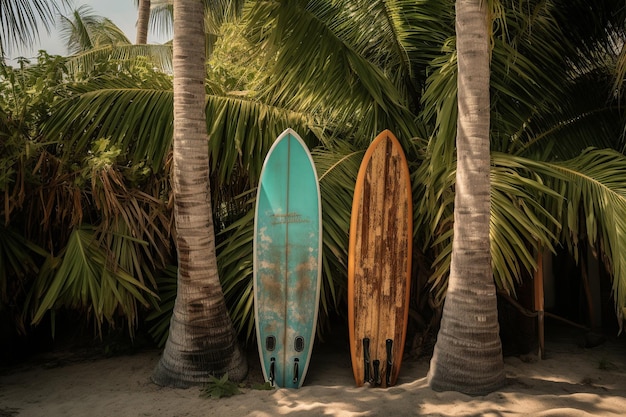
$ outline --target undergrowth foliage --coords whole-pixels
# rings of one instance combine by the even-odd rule
[[[319,328],[326,329],[345,309],[348,235],[354,179],[366,147],[382,129],[391,129],[399,139],[409,159],[414,201],[414,272],[411,328],[420,333],[438,326],[429,322],[445,297],[451,252],[455,179],[456,61],[453,0],[314,2],[248,2],[243,20],[209,36],[213,54],[208,62],[206,106],[212,198],[220,278],[234,324],[242,339],[253,340],[252,244],[254,196],[264,157],[276,137],[289,126],[299,133],[313,151],[323,199],[323,275]],[[35,62],[19,61],[15,68],[0,62],[0,317],[22,334],[63,309],[81,317],[100,334],[112,326],[132,332],[146,327],[160,344],[164,339],[176,290],[176,252],[172,244],[173,224],[170,185],[172,122],[171,45],[115,45],[101,45],[70,57],[51,56],[42,51]],[[619,215],[626,208],[623,82],[626,58],[616,46],[625,44],[623,1],[575,2],[502,2],[493,17],[491,63],[491,215],[492,265],[498,289],[514,295],[519,284],[534,272],[538,248],[566,248],[576,260],[588,246],[612,275],[612,298],[619,321],[626,313],[626,225]]]

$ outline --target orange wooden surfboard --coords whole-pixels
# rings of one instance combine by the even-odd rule
[[[351,357],[354,376],[358,387],[367,382],[371,385],[384,387],[394,385],[398,376],[403,354],[408,317],[410,291],[412,240],[412,202],[410,178],[406,157],[399,142],[388,129],[377,136],[367,150],[359,170],[354,193],[351,217],[348,262],[348,309]]]

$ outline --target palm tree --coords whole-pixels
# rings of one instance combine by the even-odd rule
[[[504,367],[498,322],[496,294],[491,265],[489,228],[490,222],[490,171],[489,136],[490,102],[489,75],[490,71],[488,18],[486,1],[478,0],[456,0],[456,19],[458,78],[457,160],[454,211],[454,232],[449,279],[441,324],[431,363],[428,379],[430,386],[436,390],[452,390],[474,395],[482,395],[501,387],[505,382]]]
[[[237,213],[215,226],[224,227],[218,257],[224,287],[239,320],[247,321],[237,328],[250,330],[251,280],[251,206],[245,193],[254,187],[264,154],[281,129],[291,126],[308,138],[320,175],[324,217],[324,269],[323,306],[330,310],[341,306],[345,291],[345,266],[352,185],[367,143],[383,128],[391,128],[404,145],[411,163],[415,203],[415,241],[423,266],[416,297],[440,303],[445,296],[452,249],[457,99],[454,1],[431,0],[391,2],[314,0],[307,2],[252,2],[247,33],[257,53],[268,58],[258,83],[227,89],[212,81],[207,84],[206,118],[212,138],[209,144],[212,199],[229,196],[214,206],[216,217],[225,220],[224,207],[240,207]],[[622,155],[605,151],[584,151],[588,147],[623,149],[620,135],[624,118],[620,111],[621,97],[612,97],[613,80],[606,76],[616,52],[606,45],[617,45],[623,23],[619,0],[538,3],[529,9],[508,0],[495,7],[491,75],[491,260],[496,286],[514,295],[517,283],[535,268],[537,246],[553,249],[561,244],[577,253],[579,238],[587,236],[603,255],[613,275],[618,313],[626,304],[625,239],[620,222],[612,234],[603,216],[624,206]],[[49,127],[73,146],[104,136],[124,149],[136,149],[134,157],[158,170],[169,149],[171,133],[171,89],[164,83],[151,81],[131,88],[110,77],[94,79],[75,87],[57,106]],[[594,233],[584,235],[583,213]],[[593,15],[593,26],[579,23]]]
[[[11,322],[20,333],[27,333],[31,325],[39,323],[48,311],[70,307],[95,323],[94,328],[100,333],[104,322],[114,327],[120,316],[126,318],[131,337],[138,323],[141,305],[147,307],[151,292],[146,286],[151,277],[152,256],[159,252],[142,251],[146,243],[136,238],[146,231],[146,219],[156,229],[166,229],[158,225],[164,217],[148,208],[162,205],[147,194],[130,192],[122,183],[120,171],[113,167],[117,152],[109,153],[106,140],[95,141],[87,148],[81,163],[52,144],[56,141],[43,133],[41,128],[49,117],[54,95],[64,89],[67,80],[64,59],[50,56],[44,52],[39,55],[37,65],[29,66],[27,61],[21,61],[19,70],[4,66],[4,61],[0,62],[0,81],[2,93],[0,103],[2,162],[2,216],[4,220],[0,253],[3,267],[0,276],[0,312],[11,315]],[[54,1],[0,2],[2,12],[2,50],[32,41],[41,22],[47,30],[58,7]],[[82,223],[83,218],[100,219],[100,224]],[[34,232],[31,221],[39,223]],[[134,211],[132,217],[122,211]],[[105,185],[115,184],[114,191]],[[56,204],[66,208],[58,211]],[[155,234],[168,239],[161,232]],[[121,221],[113,220],[118,214]],[[22,175],[33,171],[33,175]]]
[[[170,326],[170,333],[162,357],[152,375],[152,380],[159,385],[182,387],[207,382],[210,376],[228,374],[232,380],[239,381],[247,375],[247,362],[239,346],[236,334],[231,322],[219,281],[209,183],[208,139],[206,134],[205,93],[205,40],[203,4],[201,0],[176,0],[174,4],[174,109],[173,170],[173,193],[175,206],[176,232],[176,243],[178,255],[178,291]]]
[[[121,29],[108,18],[94,14],[92,8],[86,5],[82,5],[69,16],[60,16],[61,35],[66,44],[68,52],[72,55],[66,62],[70,76],[82,76],[94,70],[96,66],[106,62],[114,62],[127,68],[138,62],[143,64],[147,59],[155,70],[171,73],[172,50],[171,45],[160,45],[132,44]],[[144,17],[149,20],[149,15]]]
[[[600,153],[582,153],[590,144],[622,150],[619,131],[624,119],[616,111],[619,101],[607,102],[609,88],[600,91],[597,85],[611,86],[601,79],[599,68],[608,69],[616,50],[605,47],[624,34],[618,29],[607,32],[606,27],[621,28],[624,21],[619,2],[609,0],[601,2],[540,3],[526,9],[514,1],[495,2],[492,15],[494,19],[491,89],[494,96],[490,136],[492,141],[490,251],[495,281],[499,289],[515,294],[517,284],[536,267],[536,252],[540,246],[553,249],[560,244],[578,252],[577,240],[584,235],[579,211],[594,219],[594,231],[603,215],[599,212],[612,213],[625,203],[624,193],[616,184],[625,180],[623,170],[613,171],[625,158],[613,153],[607,175],[600,175],[594,160],[602,159]],[[331,165],[335,174],[345,168],[372,137],[379,126],[398,131],[413,161],[416,208],[416,241],[421,243],[427,258],[426,271],[437,303],[445,298],[452,247],[455,174],[456,95],[457,57],[454,34],[449,23],[454,19],[452,1],[425,1],[414,2],[332,2],[320,1],[280,3],[258,2],[253,9],[251,34],[259,34],[265,50],[278,50],[270,69],[264,99],[273,104],[319,115],[326,135],[338,137],[354,145],[339,147],[324,137],[326,148],[316,151],[317,158],[334,153],[338,163]],[[332,264],[325,271],[339,283],[346,248],[345,225],[349,214],[339,210],[350,194],[351,173],[346,169],[343,181],[332,181],[338,185],[326,194],[331,202],[323,207],[334,214],[325,218],[324,230],[332,237],[325,241]],[[623,262],[618,251],[611,250],[615,255],[608,264],[613,273],[618,317],[622,316],[626,279],[620,269]],[[626,243],[617,233],[593,233],[592,243],[597,249],[623,247]],[[606,211],[598,205],[580,205],[582,191],[603,194]],[[591,13],[594,27],[575,25]],[[572,191],[576,197],[563,204],[562,193]],[[619,181],[607,181],[609,175],[619,175]],[[325,173],[319,176],[323,181],[331,177]],[[590,164],[583,169],[582,159]]]
[[[74,10],[71,17],[60,16],[61,30],[61,36],[65,41],[68,50],[70,54],[76,54],[97,48],[109,46],[124,45],[129,45],[130,43],[124,32],[109,19],[93,14],[92,8],[87,5],[82,5],[78,9]]]
[[[241,272],[248,270],[251,279],[251,261],[246,261],[248,252],[244,243],[253,230],[244,226],[253,225],[246,209],[250,207],[246,192],[254,188],[263,163],[258,154],[267,152],[276,136],[289,126],[305,133],[310,120],[309,116],[260,103],[244,91],[249,88],[251,81],[242,84],[242,80],[254,78],[251,68],[258,67],[258,63],[251,64],[243,53],[240,65],[233,58],[233,52],[221,52],[230,58],[227,62],[211,64],[211,69],[219,76],[235,63],[235,75],[228,75],[226,79],[236,79],[237,83],[220,85],[217,77],[207,84],[207,121],[212,138],[209,142],[212,199],[217,227],[221,230],[219,253],[221,275],[233,316],[237,321],[237,331],[250,335],[253,321],[250,296],[246,296],[251,284]],[[127,155],[131,161],[160,176],[167,173],[172,134],[172,86],[165,74],[160,73],[152,74],[146,73],[146,62],[128,67],[128,61],[121,56],[125,53],[117,47],[86,52],[70,59],[69,63],[79,62],[69,68],[82,69],[85,55],[92,63],[88,66],[98,70],[92,75],[68,87],[69,91],[47,125],[50,134],[63,136],[69,148],[87,150],[98,137],[110,137],[112,144],[128,151]],[[145,192],[156,192],[157,199],[170,190],[156,187]],[[123,75],[115,71],[102,73],[103,69],[124,68]],[[314,144],[311,134],[303,134],[310,144]],[[116,117],[110,112],[115,109],[120,110]],[[228,46],[234,37],[227,34]],[[241,36],[233,43],[243,43]],[[231,92],[234,87],[244,90]],[[104,58],[111,64],[102,64]]]

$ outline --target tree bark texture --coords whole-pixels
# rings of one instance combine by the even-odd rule
[[[174,5],[174,42],[173,46],[174,88],[173,190],[175,204],[176,238],[178,257],[178,277],[177,296],[170,325],[170,333],[161,359],[152,376],[154,382],[163,386],[185,387],[207,382],[210,375],[219,376],[228,373],[230,380],[241,381],[247,374],[246,359],[241,350],[225,302],[218,275],[209,184],[208,141],[206,130],[205,97],[205,37],[203,23],[203,0],[175,0]]]
[[[138,15],[136,26],[136,44],[147,44],[149,22],[150,18],[150,12],[151,0],[139,0]]]
[[[489,143],[490,109],[489,83],[490,77],[489,58],[489,36],[486,0],[456,0],[456,20],[458,76],[457,164],[454,215],[454,231],[450,275],[441,325],[429,371],[428,380],[432,389],[440,391],[451,390],[473,395],[482,395],[497,389],[504,384],[505,378],[497,312],[497,301],[491,266],[490,245],[490,148]]]

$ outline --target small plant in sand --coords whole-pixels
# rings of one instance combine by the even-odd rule
[[[209,397],[217,399],[224,397],[229,397],[241,393],[238,385],[234,382],[228,379],[228,372],[220,378],[214,376],[210,376],[209,381],[202,389],[201,397]]]
[[[273,390],[274,388],[271,384],[271,383],[267,381],[263,383],[261,383],[253,384],[251,388],[255,390]]]

